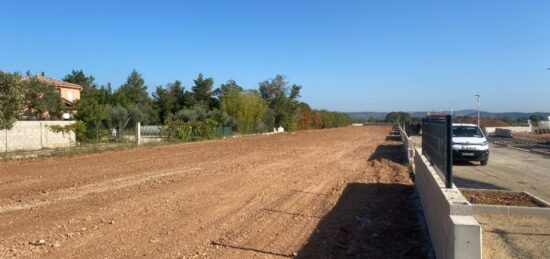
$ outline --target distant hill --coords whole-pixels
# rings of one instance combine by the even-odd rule
[[[531,113],[517,112],[503,112],[499,113],[482,111],[480,113],[480,117],[495,119],[502,119],[515,120],[519,118],[526,118],[532,115],[536,115],[541,116],[546,119],[550,116],[550,112],[535,112]],[[375,120],[383,120],[386,116],[387,112],[348,112],[351,118],[358,121],[365,120],[371,118]],[[467,109],[469,110],[464,110],[454,111],[453,114],[454,116],[477,117],[477,110]],[[426,116],[427,112],[417,112],[409,112],[412,117],[422,117]],[[449,111],[441,111],[443,112],[450,113]]]

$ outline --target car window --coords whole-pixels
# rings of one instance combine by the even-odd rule
[[[479,138],[483,137],[483,134],[479,128],[474,126],[453,126],[453,137],[479,137]]]

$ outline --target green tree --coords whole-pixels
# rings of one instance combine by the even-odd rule
[[[103,105],[110,104],[112,104],[111,105],[116,103],[116,98],[113,92],[112,88],[111,83],[106,83],[108,84],[104,85],[91,92],[94,94],[94,98],[96,98],[98,102],[99,103]],[[86,94],[87,93],[83,94],[86,95]]]
[[[157,87],[153,93],[153,102],[159,113],[159,117],[161,122],[164,123],[167,118],[171,115],[173,111],[176,107],[176,101],[174,97],[175,96],[170,95],[169,90],[161,86],[157,86]]]
[[[391,112],[387,114],[385,118],[385,122],[396,123],[409,122],[411,121],[411,117],[410,113],[404,112]]]
[[[145,124],[150,123],[155,123],[159,121],[158,114],[153,108],[153,104],[151,100],[147,91],[147,87],[143,78],[142,75],[135,70],[133,70],[127,79],[126,83],[121,86],[115,93],[115,104],[119,104],[128,110],[135,105],[141,112],[140,114],[144,115],[141,122]]]
[[[220,85],[221,86],[214,91],[214,95],[218,97],[220,99],[225,95],[232,92],[239,91],[243,91],[243,88],[239,85],[233,80],[229,80],[225,83]]]
[[[159,114],[160,122],[164,123],[167,118],[185,107],[185,90],[180,81],[176,81],[173,83],[168,84],[166,88],[158,85],[156,89],[153,93],[153,102]]]
[[[201,121],[206,120],[209,116],[208,110],[202,105],[196,105],[196,106],[189,108],[185,108],[177,112],[173,117],[175,119],[181,120],[184,122],[196,123],[197,121]]]
[[[129,122],[131,118],[127,109],[120,105],[113,106],[108,104],[105,108],[106,108],[106,116],[107,122],[110,128],[117,128],[117,139],[120,140],[124,137],[124,131]]]
[[[270,127],[274,127],[283,126],[285,129],[290,130],[297,128],[298,124],[298,118],[296,114],[296,111],[298,107],[298,99],[300,95],[301,86],[295,84],[289,87],[283,75],[278,75],[269,81],[267,80],[259,83],[259,88],[261,96],[266,102],[271,111],[269,121],[267,122]]]
[[[194,81],[195,84],[192,88],[193,95],[194,97],[194,101],[207,107],[211,107],[213,94],[213,85],[214,83],[213,78],[204,78],[203,74],[201,72],[196,79]]]
[[[176,104],[174,108],[173,112],[175,112],[184,108],[186,103],[185,102],[185,95],[186,91],[185,88],[179,80],[177,80],[173,83],[168,84],[168,90],[169,94],[175,98],[175,102]]]
[[[72,70],[70,74],[66,75],[62,80],[68,82],[80,85],[83,89],[82,90],[82,95],[90,92],[96,89],[96,86],[94,82],[95,78],[92,76],[86,76],[82,70]]]
[[[79,100],[74,103],[74,107],[77,111],[75,118],[85,123],[86,129],[86,137],[92,139],[99,141],[100,137],[104,134],[103,120],[105,120],[107,116],[107,111],[104,105],[100,104],[99,100],[101,99],[96,96],[101,92],[89,92],[88,94],[82,95],[80,100]]]
[[[21,80],[21,76],[17,73],[6,73],[0,70],[0,129],[11,129],[17,118],[19,113],[22,109],[23,105],[23,101],[25,96],[25,89],[22,84]]]
[[[23,118],[28,119],[42,120],[45,119],[59,119],[65,108],[64,104],[58,92],[55,87],[37,79],[36,77],[29,77],[25,80],[23,80],[23,84],[26,89],[25,94]]]
[[[222,99],[220,101],[221,109],[235,119],[236,127],[237,131],[244,134],[248,133],[252,133],[265,130],[265,126],[263,120],[266,113],[267,106],[257,91],[250,90],[248,91],[231,91],[223,95]]]
[[[120,104],[126,107],[133,104],[140,105],[148,105],[150,99],[147,91],[147,87],[143,78],[141,74],[135,70],[133,70],[128,77],[126,83],[123,84],[115,93]]]
[[[529,119],[534,126],[538,126],[539,121],[544,120],[544,117],[543,117],[539,115],[533,114],[529,116]]]

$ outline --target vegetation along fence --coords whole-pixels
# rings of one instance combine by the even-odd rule
[[[435,168],[436,170],[445,181],[446,188],[452,188],[452,116],[448,115],[432,115],[422,119],[422,154],[427,157],[430,162]]]
[[[194,125],[187,123],[182,123],[180,124],[173,124],[165,126],[159,125],[151,125],[141,126],[140,135],[145,142],[160,141],[172,141],[176,140],[190,141],[204,139],[220,138],[234,135],[231,127],[213,126],[204,124],[198,125]]]

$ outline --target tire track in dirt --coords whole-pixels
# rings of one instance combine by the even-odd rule
[[[156,172],[134,176],[123,177],[98,183],[94,183],[77,187],[59,190],[51,194],[48,200],[19,204],[12,204],[0,206],[0,213],[29,209],[65,201],[82,199],[86,195],[110,191],[125,188],[133,185],[137,185],[146,182],[165,177],[200,171],[200,168],[193,168],[187,170],[172,172],[174,171],[162,172]]]

